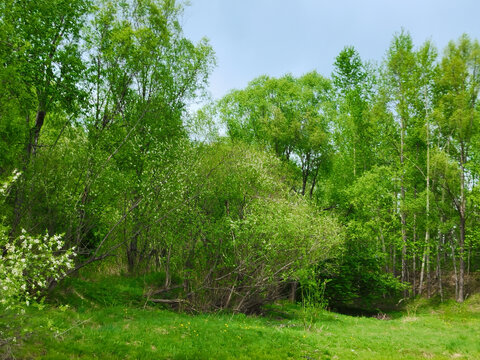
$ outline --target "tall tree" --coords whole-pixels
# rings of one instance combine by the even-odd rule
[[[357,51],[352,47],[345,47],[336,58],[334,65],[334,71],[332,75],[334,87],[337,93],[337,105],[339,114],[337,124],[337,137],[342,137],[337,141],[343,152],[349,154],[351,158],[352,180],[369,169],[370,163],[373,159],[371,152],[373,146],[371,136],[371,127],[369,123],[368,110],[368,101],[371,90],[368,81],[368,72]]]
[[[471,159],[471,152],[472,140],[478,132],[480,116],[478,105],[478,100],[480,88],[480,46],[478,41],[472,41],[467,35],[463,35],[457,42],[449,42],[441,62],[441,73],[438,83],[440,90],[439,102],[436,114],[436,118],[442,134],[445,148],[448,157],[455,160],[458,167],[458,181],[453,183],[445,181],[444,185],[451,200],[457,212],[458,220],[458,243],[459,271],[457,301],[463,303],[465,296],[464,280],[465,276],[465,239],[467,219],[467,194],[472,186],[470,182],[471,176],[468,166]]]
[[[100,175],[117,177],[120,185],[111,194],[116,202],[121,199],[128,204],[127,209],[133,208],[124,219],[126,223],[122,239],[116,239],[125,244],[129,270],[133,272],[141,262],[146,262],[154,252],[148,239],[152,237],[151,231],[158,228],[152,225],[154,209],[164,200],[158,188],[167,175],[159,169],[170,169],[177,150],[180,158],[186,135],[182,120],[187,104],[204,86],[214,61],[212,49],[204,38],[197,45],[184,37],[179,20],[183,7],[174,1],[137,0],[127,5],[108,1],[102,2],[92,22],[88,38],[89,69],[91,90],[94,95],[87,120],[92,153],[90,173],[81,202],[85,203],[92,193],[91,188]],[[79,211],[79,227],[83,227],[77,243],[89,228],[83,220],[85,214]],[[104,169],[108,169],[107,173],[102,174]]]
[[[407,220],[406,199],[406,143],[407,129],[410,125],[412,114],[412,97],[415,84],[415,79],[411,70],[415,67],[415,58],[412,37],[403,31],[396,35],[393,40],[387,54],[387,76],[392,93],[392,99],[394,107],[394,113],[398,123],[400,135],[400,143],[398,147],[399,161],[400,195],[401,202],[400,207],[401,228],[402,236],[401,265],[401,282],[407,281]]]
[[[415,68],[416,86],[416,95],[417,101],[415,105],[415,119],[414,131],[416,134],[416,142],[415,146],[416,156],[415,167],[420,170],[420,181],[416,181],[415,186],[421,186],[422,181],[425,181],[425,233],[424,254],[422,262],[419,288],[417,292],[422,293],[425,266],[427,263],[427,274],[430,274],[429,268],[430,252],[430,215],[431,209],[430,202],[431,198],[430,177],[430,161],[431,137],[431,114],[434,106],[433,101],[435,93],[435,81],[437,73],[437,51],[430,41],[426,41],[416,52],[416,64]],[[416,244],[413,244],[413,257],[412,261],[413,269],[413,293],[415,296],[416,290]],[[413,230],[415,238],[417,235],[417,226]],[[426,154],[419,154],[426,146]],[[425,164],[422,164],[424,156],[426,157]],[[415,213],[414,218],[416,223],[417,213]],[[426,285],[430,290],[430,282]]]

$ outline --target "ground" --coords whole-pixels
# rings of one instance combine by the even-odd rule
[[[436,305],[423,301],[411,303],[405,310],[378,317],[354,317],[321,310],[314,319],[304,312],[301,306],[287,303],[279,303],[268,308],[263,316],[248,316],[241,314],[218,313],[214,314],[195,314],[179,313],[145,301],[144,294],[146,279],[136,278],[111,277],[98,281],[72,280],[57,291],[43,308],[30,307],[23,318],[18,345],[11,346],[9,350],[18,359],[40,358],[45,359],[300,359],[480,359],[480,297],[471,297],[464,305],[451,302]]]

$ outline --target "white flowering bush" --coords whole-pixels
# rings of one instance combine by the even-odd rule
[[[26,305],[37,299],[48,286],[51,281],[57,280],[65,276],[67,270],[73,268],[74,249],[63,250],[64,244],[61,234],[52,236],[46,234],[40,237],[29,235],[23,228],[21,235],[13,240],[7,235],[7,228],[0,222],[0,304],[8,308]],[[0,195],[7,196],[10,184],[18,179],[20,172],[15,171],[12,178],[0,188]]]
[[[73,267],[73,258],[75,254],[73,249],[62,251],[64,243],[59,235],[50,236],[47,234],[41,237],[36,237],[28,235],[24,229],[21,235],[13,242],[9,242],[5,232],[0,241],[0,247],[5,249],[0,256],[0,303],[9,307],[15,304],[24,303],[27,305],[41,295],[42,290],[46,289],[50,281],[57,280],[65,276],[65,272],[69,269]]]

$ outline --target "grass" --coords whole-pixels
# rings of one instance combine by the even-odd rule
[[[139,278],[111,277],[89,281],[72,278],[53,294],[51,303],[43,309],[30,308],[26,314],[22,332],[30,335],[24,337],[21,344],[13,349],[16,359],[40,358],[45,359],[286,359],[480,359],[480,297],[471,298],[464,304],[446,303],[434,306],[422,302],[411,305],[407,312],[390,314],[391,320],[348,316],[322,311],[308,332],[304,327],[301,310],[298,306],[285,303],[272,306],[266,316],[258,317],[239,314],[211,314],[191,315],[175,312],[149,304],[145,305],[144,291],[149,284],[161,281],[160,275]]]

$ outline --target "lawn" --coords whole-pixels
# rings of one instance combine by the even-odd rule
[[[480,297],[472,298],[461,305],[449,302],[435,306],[417,303],[409,306],[408,311],[393,313],[386,319],[348,316],[324,311],[313,321],[305,321],[301,306],[284,303],[273,306],[262,316],[246,316],[242,314],[189,314],[175,312],[147,302],[142,295],[147,281],[156,279],[112,277],[97,281],[85,281],[74,279],[61,287],[43,309],[29,308],[22,326],[23,339],[13,349],[16,358],[71,359],[326,359],[480,359]]]

